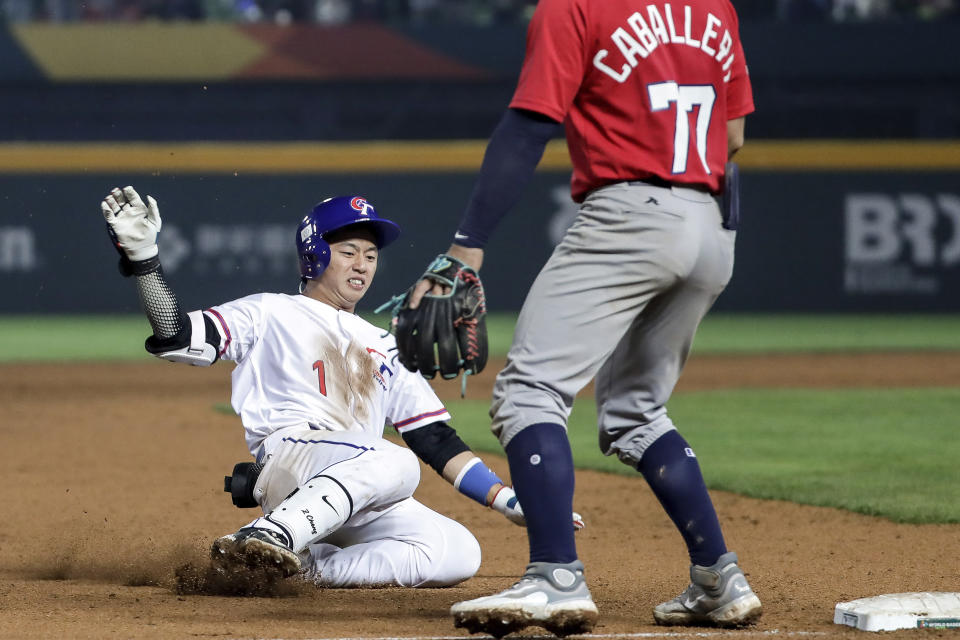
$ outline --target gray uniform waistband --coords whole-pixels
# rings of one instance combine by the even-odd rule
[[[708,202],[716,198],[704,185],[673,183],[658,177],[651,177],[643,180],[634,180],[611,184],[606,186],[616,186],[616,185],[633,187],[660,188],[667,189],[671,191],[675,194],[685,199],[700,202]]]
[[[673,182],[664,179],[657,176],[651,176],[640,180],[625,181],[627,185],[634,186],[650,186],[670,189],[675,188],[689,189],[709,194],[711,194],[710,190],[704,185]]]

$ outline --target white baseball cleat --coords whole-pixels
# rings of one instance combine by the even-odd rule
[[[285,578],[300,572],[301,562],[299,556],[293,552],[281,534],[268,529],[247,527],[217,539],[212,545],[211,556],[214,567],[222,573],[236,573],[242,571],[263,571],[269,578]]]
[[[578,560],[568,564],[548,563],[531,563],[519,581],[500,593],[454,604],[450,609],[456,628],[465,628],[471,633],[486,633],[498,638],[528,626],[541,626],[559,637],[590,632],[597,621],[598,612],[585,582],[582,563]]]
[[[691,583],[684,592],[677,597],[654,608],[654,619],[660,625],[706,625],[724,627],[736,627],[750,624],[762,615],[762,604],[750,587],[742,571],[737,565],[738,558],[733,551],[722,555],[712,567],[690,565]]]

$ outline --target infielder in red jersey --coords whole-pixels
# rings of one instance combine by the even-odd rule
[[[727,123],[753,111],[752,95],[738,32],[737,16],[729,2],[710,0],[638,3],[634,1],[553,0],[539,3],[529,30],[526,59],[510,108],[532,111],[564,123],[574,171],[571,194],[578,203],[591,191],[606,184],[654,176],[678,185],[702,186],[718,194],[728,156]]]
[[[697,327],[732,275],[737,222],[736,166],[728,161],[743,144],[744,116],[753,111],[752,93],[738,31],[738,18],[729,0],[540,0],[529,28],[525,61],[514,98],[490,139],[480,174],[448,255],[477,270],[483,262],[483,248],[497,223],[519,199],[549,140],[563,123],[573,165],[572,198],[581,204],[578,216],[532,285],[520,314],[505,368],[498,374],[491,411],[492,429],[506,450],[515,491],[526,512],[531,561],[519,582],[499,593],[455,604],[451,610],[456,626],[500,636],[532,624],[562,635],[592,630],[598,613],[586,583],[569,522],[574,490],[574,467],[565,428],[576,394],[595,378],[600,449],[639,471],[680,531],[691,558],[689,586],[677,597],[654,607],[656,623],[737,626],[756,621],[763,609],[726,544],[694,452],[667,415],[666,405],[688,355]],[[442,295],[442,286],[426,278],[417,283],[407,304],[415,308],[422,295]]]

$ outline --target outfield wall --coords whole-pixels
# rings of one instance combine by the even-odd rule
[[[292,232],[300,218],[317,201],[332,194],[361,193],[405,230],[400,242],[388,250],[370,296],[371,306],[410,285],[431,257],[444,249],[471,189],[485,143],[477,141],[437,143],[251,144],[0,145],[0,313],[129,312],[138,309],[133,285],[120,281],[97,205],[110,186],[132,184],[159,199],[164,221],[160,247],[165,269],[187,308],[196,308],[262,290],[295,292],[297,281]],[[743,175],[743,226],[739,236],[735,276],[716,308],[734,311],[959,311],[960,303],[960,143],[915,143],[771,142],[752,142],[739,157]],[[569,164],[563,143],[551,143],[541,167],[517,209],[503,222],[491,244],[483,273],[493,310],[517,310],[538,269],[576,210],[568,194]]]

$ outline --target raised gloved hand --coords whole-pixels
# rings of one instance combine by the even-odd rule
[[[506,517],[510,521],[520,526],[526,526],[526,521],[520,504],[512,487],[507,486],[503,486],[497,493],[489,506]],[[583,529],[585,525],[581,515],[576,512],[572,512],[572,522],[575,532]]]
[[[470,374],[480,373],[487,361],[488,347],[485,321],[486,311],[485,296],[481,281],[476,271],[459,260],[446,254],[440,254],[428,267],[421,279],[427,279],[442,286],[444,294],[426,293],[415,308],[409,308],[412,287],[395,312],[394,325],[400,361],[409,371],[419,371],[424,377],[433,378],[438,371],[444,379],[456,378],[461,371]]]
[[[146,204],[131,185],[122,190],[114,187],[101,204],[101,209],[106,222],[111,239],[121,255],[131,262],[139,262],[158,256],[157,236],[161,226],[161,220],[156,200],[148,195]]]

